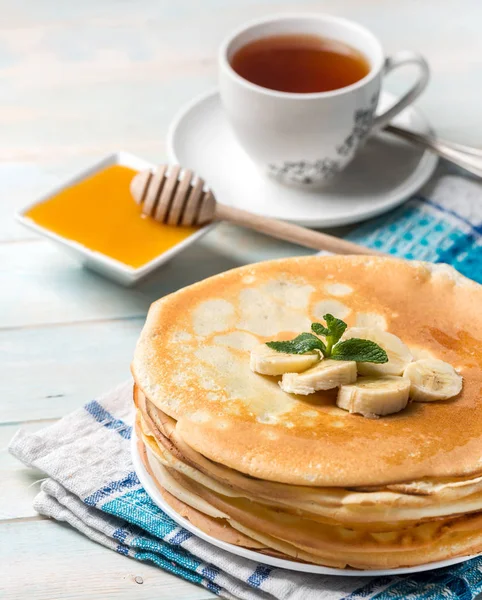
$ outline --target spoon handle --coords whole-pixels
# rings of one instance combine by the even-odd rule
[[[317,250],[322,250],[338,254],[351,254],[380,255],[380,252],[331,235],[311,230],[300,226],[255,214],[237,208],[217,203],[214,218],[218,220],[225,220],[254,230],[279,239]]]
[[[482,149],[478,149],[460,144],[445,141],[430,135],[426,135],[417,133],[401,128],[389,124],[384,130],[388,132],[425,148],[437,154],[444,159],[465,169],[474,175],[482,178]]]

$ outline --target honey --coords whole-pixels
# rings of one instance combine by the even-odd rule
[[[140,208],[133,200],[129,189],[130,181],[137,171],[121,165],[112,165],[72,186],[67,188],[45,201],[31,208],[25,215],[37,224],[65,238],[78,243],[93,251],[99,252],[134,268],[140,267],[179,243],[198,230],[197,228],[169,226],[157,223],[152,219],[143,215]]]

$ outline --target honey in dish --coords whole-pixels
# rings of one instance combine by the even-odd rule
[[[140,267],[182,241],[197,230],[197,228],[168,226],[161,224],[141,214],[141,209],[133,200],[129,189],[130,181],[137,171],[124,166],[110,166],[70,187],[30,209],[25,215],[39,225],[63,237],[81,244],[91,250],[99,252],[134,268]]]
[[[368,74],[370,67],[366,58],[361,52],[342,42],[313,35],[294,35],[290,34],[266,37],[252,41],[235,52],[231,60],[231,66],[237,74],[249,81],[262,87],[283,92],[300,93],[313,93],[330,91],[348,86],[360,80]]]

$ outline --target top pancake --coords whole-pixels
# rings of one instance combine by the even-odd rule
[[[462,476],[482,473],[482,320],[479,315],[482,304],[482,287],[468,280],[449,267],[386,258],[333,256],[286,259],[252,265],[217,275],[164,298],[152,305],[135,353],[133,371],[136,382],[152,403],[178,421],[177,430],[190,446],[208,458],[255,477],[292,484],[341,487],[382,485],[425,478]],[[370,321],[399,336],[417,353],[429,353],[454,365],[464,378],[464,389],[458,398],[447,402],[413,403],[403,412],[374,421],[336,408],[334,391],[299,397],[283,393],[275,379],[250,372],[248,351],[259,342],[292,337],[306,330],[327,312],[344,319],[351,326]]]

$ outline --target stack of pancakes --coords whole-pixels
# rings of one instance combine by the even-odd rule
[[[447,267],[373,257],[310,257],[269,262],[236,269],[201,282],[162,299],[152,306],[133,360],[139,448],[146,467],[168,504],[200,529],[221,540],[272,555],[326,566],[370,569],[403,567],[482,552],[482,324],[478,313],[482,304],[482,288]],[[381,327],[402,338],[416,357],[434,356],[452,364],[465,379],[461,395],[447,402],[413,403],[402,413],[374,420],[337,409],[333,390],[301,397],[283,393],[276,378],[254,374],[249,367],[249,350],[261,342],[295,337],[329,311],[351,325]]]

